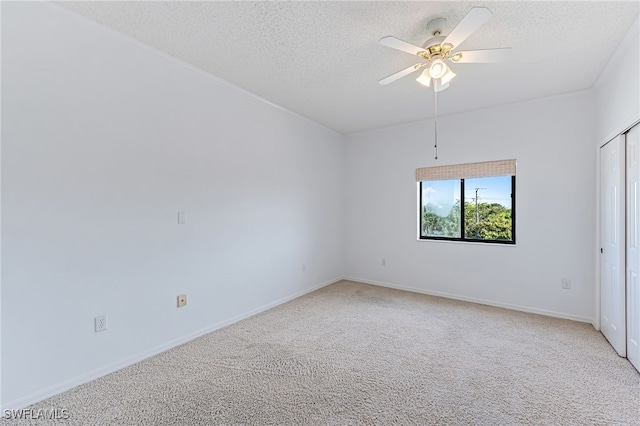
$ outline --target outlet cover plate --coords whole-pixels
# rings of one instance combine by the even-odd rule
[[[98,332],[107,330],[107,325],[108,327],[107,320],[107,316],[108,315],[105,314],[98,316],[97,315],[94,319],[94,328],[95,332]]]

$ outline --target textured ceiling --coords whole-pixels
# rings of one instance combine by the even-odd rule
[[[378,85],[377,80],[418,62],[417,57],[377,44],[380,38],[389,34],[420,46],[429,36],[425,24],[439,16],[447,20],[445,35],[475,6],[486,6],[493,14],[492,18],[460,46],[465,50],[500,47],[513,47],[511,62],[498,64],[457,64],[452,67],[457,74],[450,87],[438,95],[438,110],[440,115],[582,90],[591,87],[639,11],[639,2],[560,1],[436,2],[350,2],[246,2],[98,2],[57,2],[63,6],[141,41],[272,102],[344,134],[433,117],[433,92],[415,82],[418,72],[386,86]]]

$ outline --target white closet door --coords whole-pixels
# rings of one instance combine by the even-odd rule
[[[640,125],[636,125],[626,134],[627,154],[627,240],[627,273],[626,310],[627,320],[626,324],[627,338],[627,358],[640,372],[640,237],[640,129]]]
[[[601,147],[601,216],[600,230],[601,252],[601,331],[620,356],[626,356],[625,280],[626,271],[625,262],[625,145],[624,134]]]

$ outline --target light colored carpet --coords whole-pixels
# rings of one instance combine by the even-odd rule
[[[238,425],[357,425],[380,424],[455,425],[640,425],[640,376],[626,359],[618,357],[601,335],[591,325],[360,284],[342,281],[156,356],[30,407],[36,409],[66,408],[71,418],[51,424],[98,425]],[[47,421],[32,421],[39,426]]]

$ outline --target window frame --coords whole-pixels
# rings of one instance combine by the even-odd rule
[[[461,216],[460,231],[461,237],[423,236],[422,230],[423,212],[423,190],[422,186],[423,182],[430,182],[428,181],[417,181],[419,194],[418,213],[418,235],[419,241],[428,241],[432,240],[439,241],[447,241],[464,242],[494,244],[511,245],[516,245],[516,176],[511,174],[511,240],[493,240],[470,238],[465,238],[465,205],[464,200],[465,182],[465,178],[451,179],[460,181],[460,191],[461,196],[460,207],[460,218]]]

